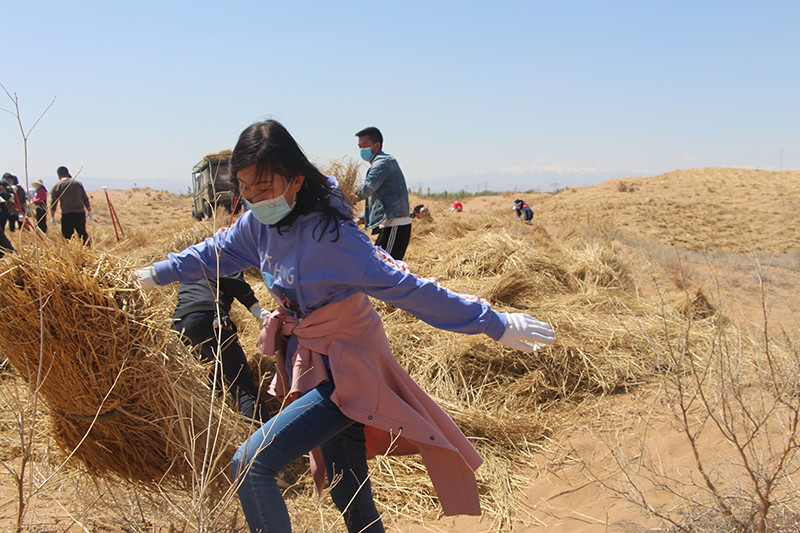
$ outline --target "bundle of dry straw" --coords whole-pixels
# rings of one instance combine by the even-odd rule
[[[358,186],[358,170],[360,163],[355,159],[344,157],[346,158],[334,159],[325,164],[320,166],[320,169],[324,174],[335,177],[344,196],[355,210],[359,202],[354,193]]]
[[[23,250],[0,263],[0,298],[4,320],[0,321],[0,351],[45,401],[52,419],[54,439],[65,452],[80,460],[94,475],[105,476],[115,474],[127,480],[184,489],[200,479],[224,482],[230,457],[244,437],[247,428],[207,385],[208,369],[202,367],[174,333],[149,299],[135,283],[127,267],[112,256],[100,255],[74,241],[41,251],[38,262],[33,251]]]
[[[228,159],[232,156],[232,150],[228,149],[225,149],[215,153],[206,154],[205,159],[211,161],[216,161]]]

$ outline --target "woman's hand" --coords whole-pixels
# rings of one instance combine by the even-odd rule
[[[534,351],[534,347],[529,343],[552,344],[555,338],[555,333],[548,323],[542,322],[535,319],[531,316],[523,313],[504,313],[507,320],[507,324],[506,329],[499,342],[512,348],[520,350],[527,353]]]
[[[263,323],[264,320],[269,313],[270,312],[262,308],[258,302],[257,302],[249,309],[250,313],[258,320]]]
[[[144,289],[151,288],[160,285],[157,278],[156,274],[152,266],[142,269],[135,270],[133,274],[136,279],[137,283]]]

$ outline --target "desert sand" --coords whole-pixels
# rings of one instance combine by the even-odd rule
[[[448,227],[460,226],[467,233],[483,228],[517,236],[538,228],[557,242],[574,232],[610,245],[628,260],[638,292],[657,298],[661,287],[685,289],[700,287],[727,319],[746,328],[767,326],[797,338],[800,313],[797,296],[800,279],[800,171],[771,172],[725,168],[677,170],[660,176],[622,178],[591,186],[570,188],[557,194],[511,193],[462,199],[464,212],[451,213],[448,201],[412,197],[412,205],[425,202],[434,217],[428,233],[446,248]],[[616,487],[622,478],[607,443],[630,444],[630,454],[640,453],[642,446],[662,459],[665,468],[691,468],[692,458],[686,439],[675,427],[657,379],[628,390],[595,398],[565,412],[563,425],[554,428],[531,467],[514,473],[524,481],[518,496],[518,513],[513,521],[500,524],[484,517],[391,517],[386,530],[419,533],[424,532],[473,533],[502,530],[597,533],[609,531],[661,531],[664,526],[638,506],[618,498],[592,480],[599,478]],[[96,249],[124,256],[165,230],[176,232],[199,224],[191,218],[191,199],[161,191],[136,189],[107,191],[126,234],[119,241],[114,233],[104,191],[90,191],[95,215],[89,226]],[[30,531],[131,531],[128,526],[82,504],[86,514],[78,516],[69,503],[81,490],[61,481],[58,491],[40,496],[33,505]],[[7,399],[22,394],[12,378],[0,380],[3,389],[0,434],[0,460],[17,465],[20,446],[14,429],[14,404]],[[15,491],[10,474],[3,472],[0,481],[0,513],[0,526],[13,524]],[[519,196],[536,211],[532,228],[515,221],[511,206]],[[171,531],[170,525],[148,516],[149,531]],[[132,267],[159,258],[145,254],[133,255]],[[262,302],[267,296],[264,287],[255,289]],[[61,238],[52,227],[47,239]],[[24,245],[17,233],[14,242]]]

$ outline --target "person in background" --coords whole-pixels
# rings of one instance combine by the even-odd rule
[[[312,476],[319,493],[326,475],[331,484],[330,493],[349,532],[373,533],[385,531],[372,496],[367,458],[379,454],[421,454],[446,515],[481,513],[475,471],[482,461],[477,451],[444,410],[418,386],[393,356],[383,325],[369,297],[377,298],[406,311],[436,327],[465,334],[484,334],[514,349],[533,352],[531,343],[552,344],[555,334],[549,325],[522,313],[498,313],[482,298],[458,294],[439,285],[437,280],[417,277],[359,230],[350,207],[335,179],[323,175],[306,157],[301,148],[281,123],[271,120],[251,125],[241,133],[230,160],[231,175],[238,181],[240,193],[250,207],[229,230],[133,274],[143,286],[200,280],[205,275],[225,275],[257,266],[279,308],[267,315],[258,343],[259,353],[276,356],[276,373],[269,392],[284,401],[284,408],[253,434],[237,451],[230,465],[251,533],[291,532],[290,516],[274,477],[287,466],[310,451]]]
[[[8,190],[8,184],[3,178],[0,182],[0,259],[8,252],[15,252],[14,248],[5,233],[6,221],[12,216],[8,207],[8,203],[11,198],[11,194]]]
[[[451,203],[451,211],[459,213],[463,211],[463,205],[460,201],[456,200]]]
[[[5,173],[3,179],[7,184],[7,190],[10,196],[8,208],[10,215],[8,219],[8,227],[9,231],[14,232],[17,228],[22,228],[24,223],[24,214],[27,207],[27,195],[24,189],[19,184],[18,178],[14,175],[9,173]]]
[[[260,422],[262,415],[267,415],[267,410],[259,399],[259,385],[249,365],[245,354],[238,340],[237,327],[230,317],[230,312],[234,299],[242,303],[257,320],[262,321],[268,313],[262,309],[251,287],[240,272],[229,276],[211,277],[195,283],[180,283],[178,292],[176,308],[173,315],[173,329],[181,334],[188,345],[199,347],[201,361],[212,364],[219,356],[221,375],[241,414],[246,417]],[[218,373],[217,384],[222,382]],[[218,338],[222,344],[219,350]]]
[[[75,232],[83,239],[84,244],[88,243],[89,238],[86,228],[86,217],[91,218],[91,208],[89,199],[82,184],[78,181],[72,178],[68,170],[64,165],[56,169],[59,180],[54,186],[51,192],[50,210],[51,214],[51,224],[55,224],[55,214],[57,206],[60,205],[62,214],[61,221],[61,234],[66,239],[70,239]]]
[[[32,185],[35,190],[35,195],[32,202],[34,207],[34,215],[37,225],[42,232],[47,233],[47,191],[41,179],[36,179]]]
[[[529,205],[522,200],[518,199],[514,203],[513,209],[516,213],[517,220],[524,220],[526,224],[531,225],[534,214],[532,210]]]
[[[431,216],[428,208],[422,204],[418,204],[413,210],[410,215],[412,219],[416,218],[418,219],[427,218],[431,218]]]
[[[411,219],[409,215],[409,206],[408,191],[403,173],[394,157],[383,152],[383,136],[376,127],[368,127],[356,133],[361,158],[369,163],[370,167],[366,175],[364,184],[354,192],[358,200],[365,200],[365,210],[358,218],[359,223],[364,223],[366,230],[379,233],[374,245],[381,247],[397,260],[402,260],[407,249],[411,233]]]

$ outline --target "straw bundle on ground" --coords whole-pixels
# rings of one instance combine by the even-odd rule
[[[413,270],[438,278],[448,288],[488,298],[498,311],[525,312],[552,323],[557,331],[557,343],[532,355],[513,350],[483,337],[470,337],[434,330],[402,312],[378,302],[376,306],[382,314],[395,355],[420,383],[441,401],[489,414],[485,417],[470,416],[469,434],[486,435],[496,443],[508,442],[508,435],[519,433],[511,428],[481,429],[474,425],[482,420],[514,422],[517,412],[535,413],[556,400],[579,400],[587,395],[613,392],[641,382],[659,366],[659,356],[651,346],[664,338],[666,327],[675,332],[687,326],[681,298],[668,299],[669,307],[660,308],[636,296],[626,260],[609,245],[575,240],[557,243],[543,239],[541,234],[533,231],[530,239],[513,238],[503,232],[479,229],[464,237],[450,240],[445,248],[432,235],[410,247],[406,258]],[[709,340],[707,325],[699,323],[688,333],[695,344]],[[530,424],[529,441],[542,435],[539,424]]]
[[[220,399],[215,399],[207,384],[208,370],[200,365],[149,303],[148,298],[136,285],[128,269],[112,256],[97,254],[74,241],[67,245],[54,244],[41,252],[38,263],[32,251],[23,250],[0,263],[0,300],[4,319],[0,323],[0,351],[32,387],[36,387],[50,409],[55,440],[65,452],[72,453],[95,475],[116,474],[127,480],[183,488],[204,476],[206,480],[226,475],[229,458],[242,441],[246,428]]]

